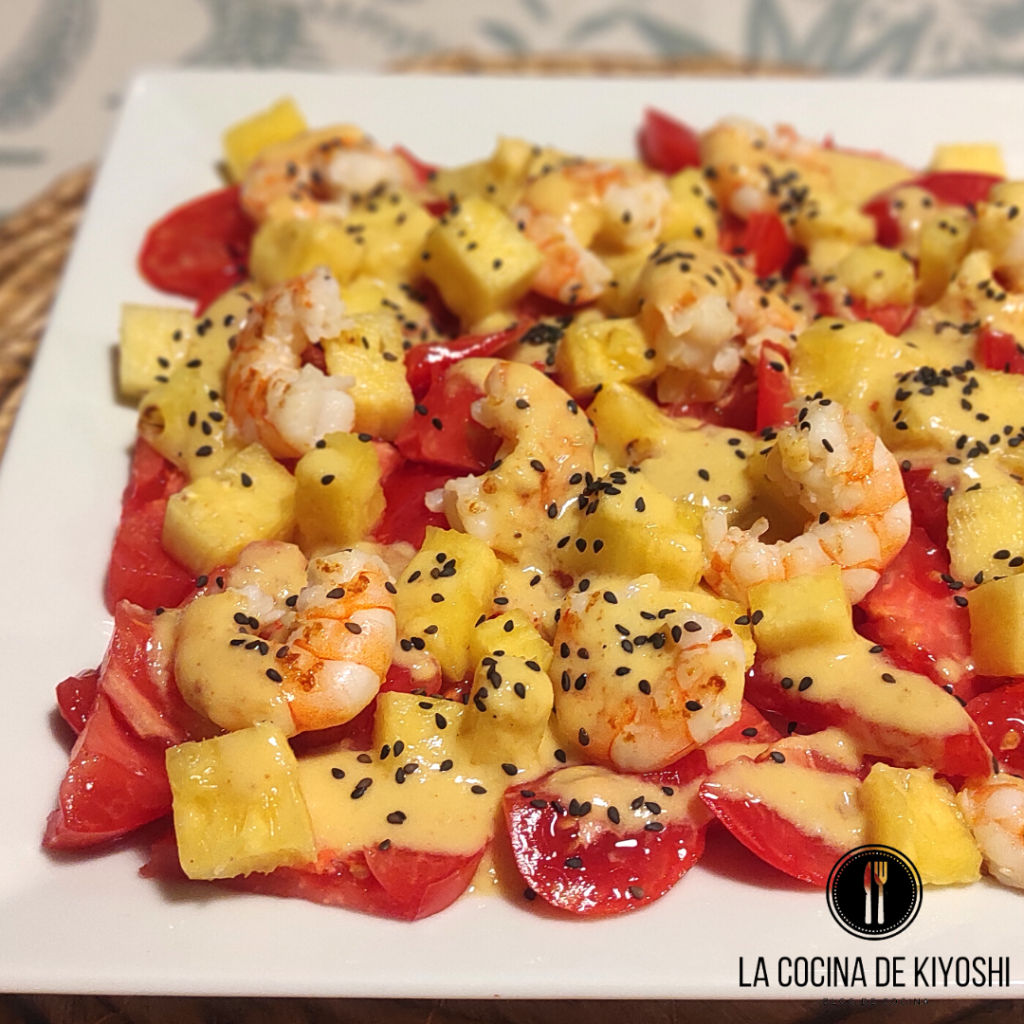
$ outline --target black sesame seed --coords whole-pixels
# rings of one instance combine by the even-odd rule
[[[372,757],[366,753],[362,753],[357,756],[357,761],[364,764],[372,764]]]
[[[478,784],[471,786],[471,792],[478,795],[486,794],[487,790],[484,786]]]
[[[589,736],[585,728],[581,727],[578,733],[578,739],[581,746],[587,746],[590,741]]]
[[[748,727],[742,730],[741,735],[746,737],[751,738],[756,736],[758,731],[756,727]]]
[[[439,766],[439,771],[445,772],[451,770],[453,766],[453,761],[450,759],[444,759]]]
[[[561,749],[556,749],[554,752],[554,758],[561,763],[566,763],[567,759],[567,755],[565,751]]]
[[[394,811],[388,814],[386,819],[389,824],[398,825],[402,824],[406,819],[406,814],[399,810],[400,811]]]
[[[772,751],[769,756],[776,763],[784,763],[786,759],[785,758],[784,754],[779,751]]]
[[[785,677],[781,679],[780,684],[783,689],[789,689],[793,687],[794,683],[793,679],[789,677]]]
[[[651,692],[651,685],[648,680],[644,679],[639,681],[638,686],[639,690],[646,695],[649,695]]]
[[[649,821],[644,826],[645,831],[659,832],[663,830],[664,826],[661,822],[655,821]]]
[[[431,601],[434,603],[440,603],[444,601],[444,596],[439,593],[435,593],[431,595]]]
[[[881,675],[882,680],[887,683],[895,683],[896,681],[895,677],[890,673],[886,672]]]
[[[967,607],[969,602],[967,598],[959,595],[954,597],[954,601],[958,607]]]
[[[608,603],[613,605],[618,603],[616,595],[610,591],[605,591],[603,594],[603,599]]]
[[[696,712],[702,710],[702,705],[698,701],[694,700],[690,700],[685,703],[686,709],[692,712]]]
[[[274,668],[266,669],[266,676],[274,682],[279,683],[283,681],[282,675]]]
[[[751,618],[751,623],[756,626],[763,620],[764,614],[762,610],[757,610],[752,613]]]

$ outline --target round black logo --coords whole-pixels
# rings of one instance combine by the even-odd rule
[[[865,845],[848,852],[834,866],[829,877],[827,891],[829,909],[837,923],[848,932],[862,938],[874,940],[892,937],[906,929],[916,917],[921,905],[922,883],[916,867],[904,854],[893,848],[880,845]]]

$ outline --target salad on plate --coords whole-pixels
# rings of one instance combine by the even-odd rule
[[[120,391],[139,403],[138,435],[105,587],[114,630],[103,664],[57,685],[59,711],[78,736],[43,839],[47,849],[87,851],[147,828],[146,877],[297,897],[409,921],[441,911],[470,888],[586,917],[626,913],[659,899],[703,856],[707,829],[722,828],[772,867],[818,887],[845,852],[870,842],[900,848],[933,886],[994,879],[1024,888],[1024,488],[1024,183],[1008,181],[996,146],[940,145],[928,169],[731,119],[697,132],[666,112],[645,111],[635,161],[586,157],[503,137],[489,157],[462,167],[430,167],[404,148],[384,149],[353,125],[313,129],[287,98],[224,133],[226,187],[173,210],[142,239],[138,268],[148,281],[196,306],[125,305],[121,316]]]

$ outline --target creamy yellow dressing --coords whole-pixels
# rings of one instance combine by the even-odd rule
[[[726,797],[762,804],[809,836],[819,837],[837,848],[849,849],[862,844],[866,822],[858,801],[859,782],[855,776],[826,772],[786,762],[777,763],[773,760],[758,762],[740,758],[722,767],[714,776],[714,786]]]

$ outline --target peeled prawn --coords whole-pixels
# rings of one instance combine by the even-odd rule
[[[958,802],[983,856],[987,871],[1002,884],[1024,889],[1024,780],[1004,773],[977,785],[967,785],[958,795]]]
[[[345,322],[345,311],[336,280],[322,267],[271,290],[262,303],[256,306],[239,336],[228,367],[226,382],[226,403],[234,433],[246,443],[259,442],[276,458],[297,458],[309,450],[327,433],[351,430],[356,409],[348,391],[354,381],[352,377],[328,376],[312,364],[302,365],[302,353],[308,345],[339,334]]]
[[[777,442],[765,459],[765,476],[814,518],[799,537],[769,545],[759,539],[768,528],[767,520],[759,519],[749,531],[729,526],[725,512],[714,510],[704,515],[705,549],[710,564],[704,578],[716,593],[746,604],[750,588],[756,584],[810,574],[837,563],[841,568],[844,586],[851,603],[857,603],[875,586],[881,573],[901,549],[910,534],[910,510],[899,466],[881,440],[856,416],[828,399],[810,400],[801,410],[796,424],[779,431]]]

